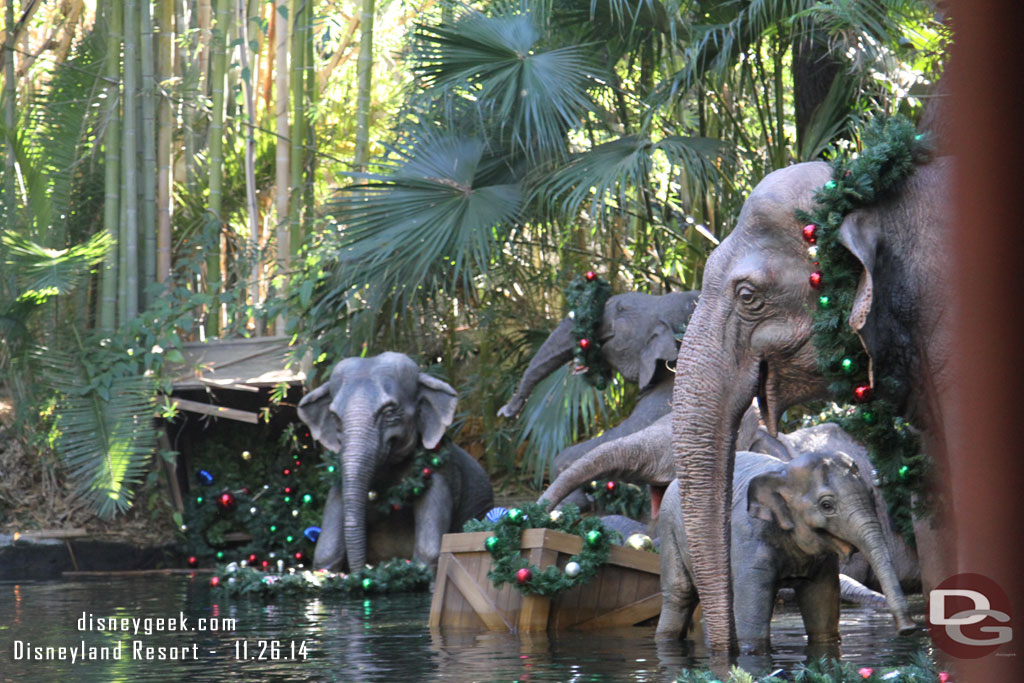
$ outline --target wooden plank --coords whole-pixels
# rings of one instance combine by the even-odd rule
[[[88,536],[89,532],[82,528],[72,528],[70,529],[46,529],[17,532],[13,534],[15,540],[23,539],[27,540],[42,539],[58,539],[79,538]]]
[[[178,408],[186,411],[226,418],[253,424],[258,424],[259,420],[258,414],[246,411],[203,403],[195,401],[174,397],[168,399],[177,405]]]
[[[585,621],[578,623],[575,628],[583,630],[613,627],[618,626],[632,625],[651,618],[660,614],[662,597],[660,592],[606,613],[598,615]]]
[[[481,587],[469,573],[456,556],[452,556],[448,568],[448,576],[473,608],[488,629],[493,630],[513,630],[512,626],[497,609],[491,598],[482,591]]]
[[[447,603],[450,601],[450,596],[446,596],[446,590],[448,579],[448,565],[450,561],[450,554],[442,552],[439,557],[437,571],[435,581],[435,587],[431,602],[431,606],[428,624],[429,628],[436,628],[441,625],[442,619],[442,611],[447,608],[452,609]]]
[[[444,534],[442,538],[441,552],[457,553],[485,551],[484,541],[493,533],[486,531],[483,532],[455,533]]]
[[[546,597],[534,595],[527,595],[523,597],[518,623],[518,631],[527,633],[547,630],[551,603],[551,599]],[[535,565],[541,570],[557,562],[559,552],[542,544],[541,547],[536,547],[530,550],[528,559],[531,564]]]
[[[202,574],[216,574],[217,570],[213,569],[193,569],[176,568],[170,569],[130,570],[102,571],[63,571],[61,574],[62,578],[87,577],[97,576],[110,577],[122,576],[124,577],[154,575],[179,575]]]
[[[660,576],[660,556],[656,553],[634,549],[622,546],[612,545],[609,559],[609,563],[642,571],[658,575]]]

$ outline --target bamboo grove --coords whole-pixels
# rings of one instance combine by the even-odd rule
[[[494,417],[529,357],[564,312],[563,288],[578,272],[595,268],[619,290],[661,291],[698,288],[706,255],[729,230],[744,196],[765,172],[857,144],[856,129],[876,111],[916,115],[940,71],[947,33],[937,10],[926,0],[752,0],[748,2],[671,0],[486,0],[468,5],[444,0],[5,0],[2,109],[4,144],[0,289],[0,394],[12,397],[26,441],[66,470],[103,515],[126,509],[155,449],[153,415],[172,418],[165,367],[181,361],[184,341],[283,334],[322,368],[347,355],[398,349],[419,357],[461,391],[460,442],[508,481],[541,480],[551,457],[572,440],[606,427],[629,409],[635,390],[615,380],[602,394],[563,371],[538,388],[518,422]]]

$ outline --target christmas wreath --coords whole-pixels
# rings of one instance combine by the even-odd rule
[[[574,349],[575,373],[584,375],[588,382],[601,391],[606,387],[611,373],[611,368],[600,352],[601,346],[598,337],[605,304],[611,294],[611,286],[607,281],[599,277],[591,270],[583,275],[575,277],[566,288],[566,296],[570,309],[568,316],[573,322],[572,335],[576,342]]]
[[[810,278],[810,285],[819,292],[818,305],[813,315],[813,341],[818,352],[819,368],[828,381],[831,394],[854,402],[855,406],[841,409],[833,420],[866,446],[891,517],[908,541],[913,541],[912,511],[926,512],[929,463],[922,452],[917,432],[901,416],[893,400],[905,394],[906,388],[898,378],[872,376],[868,354],[856,333],[847,324],[863,267],[856,257],[840,243],[839,229],[845,216],[855,209],[870,205],[895,190],[929,153],[927,142],[904,117],[896,117],[873,123],[864,134],[865,149],[853,160],[838,155],[832,162],[832,178],[815,194],[816,206],[812,212],[796,211],[797,220],[807,224],[801,230],[815,269]]]
[[[494,521],[471,520],[464,525],[464,531],[490,531],[494,533],[484,543],[493,560],[493,567],[487,574],[495,587],[510,583],[523,593],[551,597],[571,588],[585,583],[595,576],[598,568],[608,560],[611,544],[610,534],[597,517],[581,518],[578,508],[570,506],[548,513],[540,504],[530,504],[511,509]],[[577,535],[584,540],[580,553],[572,556],[561,571],[557,566],[549,566],[542,570],[528,562],[520,553],[522,532],[528,528],[547,528]]]

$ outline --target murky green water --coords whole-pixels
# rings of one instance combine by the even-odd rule
[[[430,596],[422,594],[377,597],[372,600],[307,599],[266,604],[257,601],[212,599],[206,577],[151,576],[50,582],[0,583],[0,681],[220,681],[230,677],[250,681],[672,681],[682,667],[706,665],[703,647],[688,653],[684,644],[655,643],[653,625],[613,631],[522,636],[490,633],[431,633],[427,626]],[[844,607],[842,656],[860,665],[875,666],[901,663],[926,643],[926,635],[898,638],[888,613]],[[781,607],[773,624],[773,652],[770,657],[741,659],[740,664],[749,670],[792,669],[807,657],[801,621],[792,608]],[[45,647],[83,648],[106,648],[111,657],[120,642],[122,658],[97,661],[38,661],[25,655],[46,654]],[[139,633],[89,630],[88,616],[99,618],[151,619],[138,624]],[[219,631],[199,630],[202,619],[219,621]],[[170,631],[184,618],[185,631]],[[185,654],[186,660],[159,659]],[[224,620],[236,619],[233,630]],[[922,605],[915,605],[920,620]]]

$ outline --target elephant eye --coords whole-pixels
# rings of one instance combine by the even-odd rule
[[[758,311],[764,306],[764,299],[756,289],[747,283],[741,283],[736,290],[736,297],[747,310],[752,311]]]
[[[388,403],[383,406],[380,411],[381,416],[386,420],[392,421],[400,417],[400,412],[398,406],[393,403]]]
[[[819,508],[827,515],[834,514],[836,511],[835,502],[830,498],[826,497],[819,501]]]

